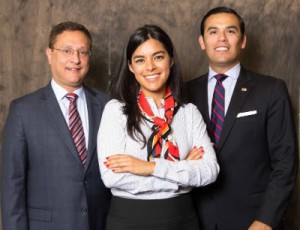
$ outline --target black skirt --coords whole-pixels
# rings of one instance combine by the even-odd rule
[[[191,198],[189,194],[185,194],[175,198],[155,200],[144,200],[126,199],[114,196],[113,196],[107,220],[107,230],[179,230],[199,230],[198,219],[197,221],[196,213],[192,204]]]

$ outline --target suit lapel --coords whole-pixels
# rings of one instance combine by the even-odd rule
[[[236,118],[238,114],[241,110],[253,86],[251,79],[251,77],[248,72],[244,69],[242,68],[233,93],[228,110],[226,114],[225,120],[223,125],[223,129],[219,143],[218,149],[221,150],[236,120]]]
[[[208,101],[208,86],[207,88],[208,80],[208,75],[207,73],[205,77],[203,77],[201,84],[199,88],[201,96],[200,106],[202,107],[202,115],[204,120],[206,124],[209,124],[210,122],[209,110]]]
[[[99,100],[96,96],[95,92],[92,91],[88,88],[84,87],[85,91],[85,97],[86,95],[88,113],[89,121],[89,138],[88,153],[86,165],[86,168],[88,168],[92,159],[92,158],[96,151],[95,151],[97,139],[97,134],[100,122],[101,115],[101,111],[104,109]]]
[[[81,164],[76,147],[75,146],[68,127],[64,117],[62,113],[50,83],[45,87],[45,88],[43,97],[41,98],[44,102],[42,103],[42,107],[46,115],[51,123],[57,131],[58,135],[61,139],[66,145],[74,156],[77,161]]]

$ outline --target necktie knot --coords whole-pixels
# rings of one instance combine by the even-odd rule
[[[224,74],[218,74],[214,76],[218,82],[221,82],[225,80],[228,76]]]
[[[68,93],[67,92],[66,97],[71,103],[75,102],[78,97],[78,95],[74,93]]]

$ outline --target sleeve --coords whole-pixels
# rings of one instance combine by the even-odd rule
[[[10,230],[18,229],[21,230],[28,230],[27,219],[26,187],[27,169],[27,146],[20,113],[17,103],[12,102],[6,122],[4,126],[3,134],[2,157],[1,161],[2,165],[2,173],[1,196],[1,208],[3,229]]]
[[[107,156],[119,153],[124,153],[126,144],[126,117],[124,117],[120,108],[116,108],[116,103],[108,103],[105,108],[102,118],[98,134],[98,156],[102,178],[106,186],[110,188],[118,188],[126,191],[132,194],[155,191],[177,191],[179,187],[198,186],[204,185],[212,182],[216,179],[219,169],[214,151],[205,130],[205,126],[199,112],[196,109],[192,112],[196,114],[193,118],[194,126],[193,131],[193,144],[198,146],[202,145],[205,149],[205,155],[202,160],[192,161],[186,161],[172,162],[165,160],[155,160],[157,165],[156,165],[154,174],[150,176],[140,176],[124,173],[120,174],[116,174],[106,168],[103,163]]]
[[[185,106],[188,108],[187,117],[186,123],[190,121],[189,116],[191,116],[191,126],[185,124],[184,128],[191,127],[191,132],[192,146],[203,147],[205,152],[201,160],[183,160],[175,163],[162,159],[155,159],[156,163],[155,171],[153,175],[159,178],[166,179],[172,182],[184,187],[189,186],[197,187],[206,185],[211,183],[215,181],[219,172],[219,166],[217,162],[216,155],[209,137],[206,130],[206,125],[200,113],[196,107],[191,104]]]
[[[268,136],[267,136],[269,152],[271,161],[272,171],[271,177],[267,189],[264,201],[260,207],[257,219],[272,226],[277,226],[281,220],[287,207],[289,197],[290,197],[295,181],[297,171],[296,168],[296,145],[295,134],[292,115],[290,106],[288,93],[285,84],[282,80],[278,80],[273,88],[268,109],[267,132]]]

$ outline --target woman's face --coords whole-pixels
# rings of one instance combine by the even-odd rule
[[[143,91],[144,95],[150,97],[154,99],[162,99],[165,95],[167,85],[167,81],[169,77],[171,68],[173,61],[166,50],[161,42],[157,40],[150,38],[139,46],[134,52],[131,59],[129,63],[128,63],[130,71],[134,74],[136,79],[140,86],[140,89]]]

